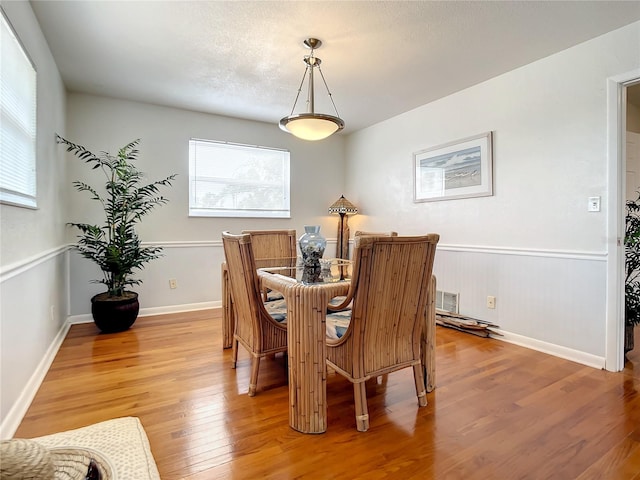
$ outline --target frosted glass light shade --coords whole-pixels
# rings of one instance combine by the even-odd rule
[[[301,139],[311,141],[321,140],[344,128],[344,122],[339,118],[331,115],[306,113],[288,116],[280,120],[279,125],[281,129],[292,134]]]

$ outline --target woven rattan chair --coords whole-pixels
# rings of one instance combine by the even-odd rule
[[[328,305],[328,312],[340,312],[350,308],[351,299],[346,300],[347,297],[337,297],[334,299],[332,299]],[[394,231],[384,232],[378,232],[356,231],[354,234],[354,242],[357,237],[366,236],[389,236],[393,237],[398,236],[398,233]]]
[[[252,249],[256,260],[267,259],[279,259],[296,257],[296,250],[297,242],[295,229],[289,230],[243,230],[241,234],[249,234],[251,238]]]
[[[253,256],[251,235],[247,234],[235,235],[223,231],[222,236],[235,315],[235,328],[233,338],[233,359],[232,368],[236,368],[239,342],[251,353],[251,372],[248,396],[254,396],[256,392],[260,358],[280,352],[287,352],[287,327],[272,318],[267,311],[262,301],[254,256]]]
[[[365,383],[367,379],[405,368],[413,367],[415,385],[419,406],[425,406],[427,402],[421,357],[421,335],[424,321],[436,247],[439,237],[436,233],[423,236],[356,236],[352,282],[345,303],[352,302],[351,317],[345,332],[338,340],[327,339],[327,365],[354,383],[354,397],[357,429],[364,432],[368,429],[369,423]]]
[[[246,230],[241,233],[251,235],[254,258],[258,267],[279,266],[286,266],[288,262],[283,262],[282,259],[287,259],[290,266],[295,266],[296,248],[296,230]],[[228,348],[232,346],[235,321],[233,303],[228,283],[228,272],[226,263],[223,263],[221,270],[222,284],[222,294],[223,322],[222,326],[223,348]],[[264,302],[283,298],[279,293],[269,295],[268,289],[264,289],[262,293]]]
[[[297,254],[296,245],[297,247],[296,229],[288,230],[243,230],[241,234],[249,234],[251,237],[251,242],[254,256],[258,267],[280,266],[284,266],[280,260],[285,259],[291,261],[291,266],[295,266],[295,261]],[[264,301],[268,301],[268,290],[264,289],[262,293]]]

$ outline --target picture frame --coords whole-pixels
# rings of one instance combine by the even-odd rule
[[[493,184],[492,131],[418,151],[413,154],[414,203],[486,196],[493,196]]]

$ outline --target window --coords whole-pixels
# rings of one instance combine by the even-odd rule
[[[2,72],[0,82],[0,108],[1,112],[0,127],[0,202],[36,208],[36,72],[34,67],[5,16],[2,12],[1,41]]]
[[[203,140],[191,139],[189,143],[189,216],[290,218],[290,204],[289,187],[290,173],[289,168],[290,156],[288,151],[278,149]]]

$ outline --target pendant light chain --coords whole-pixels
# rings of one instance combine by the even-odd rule
[[[299,87],[297,93],[292,109],[290,115],[293,115],[295,110],[296,105],[303,86],[305,81],[306,76],[309,68],[309,66],[307,66],[303,74],[303,76]]]
[[[336,106],[333,99],[332,94],[330,91],[322,71],[320,66],[318,64],[318,69],[326,89],[332,104],[337,116],[341,116],[339,114]]]

